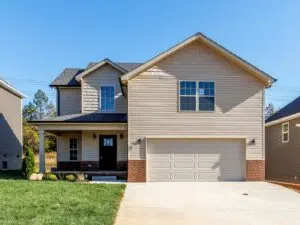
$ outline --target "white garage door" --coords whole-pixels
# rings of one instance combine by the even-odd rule
[[[148,181],[240,181],[245,180],[245,142],[242,140],[223,140],[179,139],[148,139],[147,144],[147,177]]]

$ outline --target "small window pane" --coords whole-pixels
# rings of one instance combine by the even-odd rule
[[[215,104],[214,97],[200,97],[199,100],[199,110],[202,111],[214,111]]]
[[[195,111],[196,109],[196,97],[189,97],[181,96],[180,99],[180,110],[188,110]]]
[[[78,156],[77,152],[79,151],[75,150],[70,150],[70,160],[77,160],[78,159],[77,154]]]
[[[283,127],[283,132],[288,132],[288,124],[284,124]]]
[[[70,141],[70,149],[77,149],[78,148],[77,143],[77,139],[73,138],[71,138]]]
[[[192,81],[181,81],[180,84],[180,95],[196,95],[196,82]]]
[[[284,133],[283,136],[283,141],[286,142],[287,142],[289,137],[288,138],[288,133]]]
[[[113,138],[104,138],[103,141],[103,146],[113,146]]]

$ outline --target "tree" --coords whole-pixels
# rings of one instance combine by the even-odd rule
[[[30,176],[35,172],[35,162],[34,155],[31,148],[27,147],[26,146],[25,152],[25,156],[22,163],[22,173],[24,177],[24,178],[29,180]]]
[[[37,119],[37,110],[35,105],[31,102],[28,103],[28,104],[24,106],[23,111],[23,118],[27,121],[28,121],[32,120]]]
[[[271,103],[269,103],[265,108],[265,119],[267,119],[271,116],[276,112],[274,105]]]
[[[47,96],[43,91],[39,89],[34,95],[33,101],[24,106],[23,111],[23,116],[24,120],[23,127],[24,149],[31,148],[36,154],[38,151],[38,147],[39,143],[38,136],[37,127],[29,124],[26,122],[36,119],[42,119],[46,117],[54,117],[56,114],[56,109],[54,104],[50,101]],[[45,147],[46,151],[56,151],[56,136],[49,134],[45,134]]]
[[[55,117],[56,115],[56,108],[54,104],[50,101],[48,105],[47,106],[46,113],[47,117]]]
[[[53,113],[53,109],[55,108],[53,104],[48,102],[49,100],[47,96],[43,91],[39,89],[34,95],[33,103],[36,108],[36,111],[37,119],[42,119],[49,116]],[[50,108],[50,112],[49,110]]]
[[[24,120],[23,127],[23,141],[24,151],[25,153],[25,149],[30,148],[36,153],[38,152],[39,145],[39,141],[38,134],[36,126],[33,126],[29,124],[25,121]]]

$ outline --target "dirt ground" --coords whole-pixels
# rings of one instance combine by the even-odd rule
[[[46,168],[46,172],[51,172],[51,168],[58,166],[57,165],[56,156],[56,152],[51,152],[47,153],[46,151],[45,155],[46,153],[46,162],[45,160]],[[39,156],[37,153],[35,156],[35,163],[36,169],[38,172],[39,168]]]

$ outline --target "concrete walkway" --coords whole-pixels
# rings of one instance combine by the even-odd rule
[[[289,225],[300,224],[300,194],[291,190],[277,185],[264,182],[238,182],[234,183],[228,182],[212,183],[201,182],[197,183],[143,183],[136,184],[132,183],[128,183],[123,201],[122,201],[115,225],[191,225],[193,224],[214,225]]]

